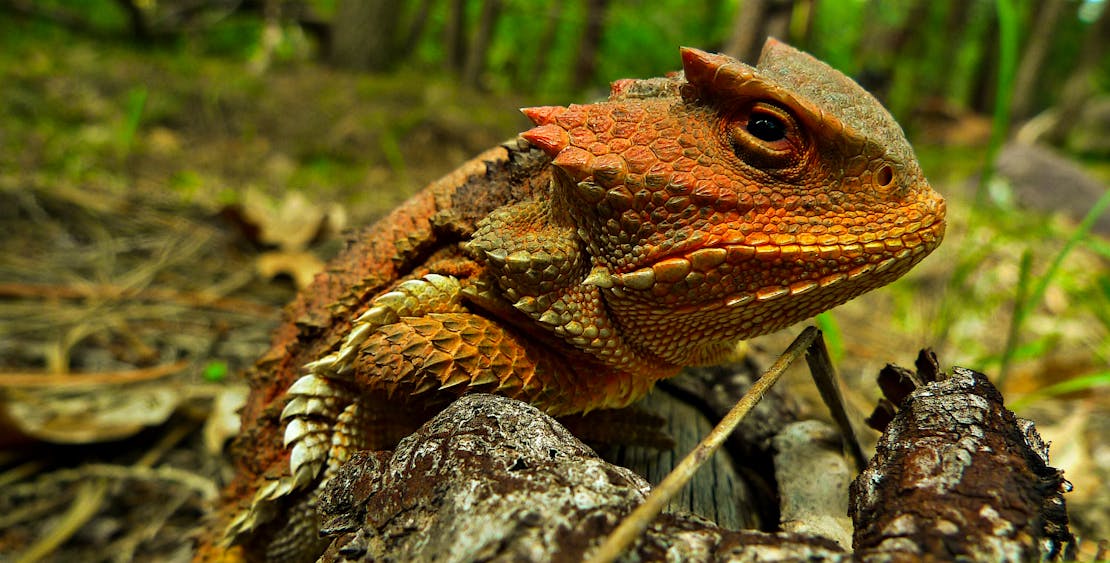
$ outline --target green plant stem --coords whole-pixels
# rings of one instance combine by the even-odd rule
[[[845,356],[845,347],[843,335],[835,318],[829,310],[818,315],[815,319],[817,326],[821,331],[823,335],[831,356],[834,361],[838,361]]]
[[[970,228],[975,228],[979,223],[980,215],[984,212],[988,187],[994,175],[996,157],[1009,134],[1010,122],[1010,108],[1019,53],[1020,21],[1016,3],[1010,0],[996,0],[995,4],[998,21],[999,39],[999,59],[996,91],[992,119],[992,132],[984,159],[984,167],[976,188],[974,201],[969,220]]]
[[[995,384],[999,389],[1004,389],[1004,384],[1008,376],[1017,343],[1019,332],[1028,309],[1025,304],[1029,293],[1029,283],[1031,276],[1033,254],[1031,249],[1027,248],[1022,255],[1019,267],[1019,275],[1017,289],[1013,304],[1011,319],[1005,343],[1000,361],[1000,365]]]
[[[1001,360],[1001,366],[995,384],[1001,388],[1008,373],[1020,330],[1030,311],[1042,302],[1048,287],[1058,272],[1065,259],[1080,241],[1086,238],[1095,223],[1110,205],[1110,191],[1106,191],[1096,202],[1087,213],[1061,249],[1054,257],[1048,268],[1033,287],[1032,291],[1028,291],[1031,265],[1031,251],[1027,249],[1022,258],[1021,270],[1013,314],[1005,348]]]
[[[971,211],[971,223],[973,228],[977,223],[978,215],[983,212],[986,201],[987,188],[994,175],[994,165],[997,155],[1009,134],[1010,122],[1010,110],[1020,46],[1020,16],[1015,2],[1008,0],[996,0],[995,4],[999,27],[999,62],[996,93],[992,122],[992,132],[985,158],[985,165],[975,192],[974,206]]]
[[[988,187],[993,178],[996,158],[1009,133],[1011,99],[1019,54],[1020,20],[1016,2],[1009,0],[996,0],[995,4],[999,27],[999,58],[997,84],[992,123],[992,132],[984,158],[984,165],[975,191],[973,203],[968,218],[967,240],[973,240],[978,227],[982,224],[987,200]],[[961,289],[981,261],[972,256],[980,251],[973,244],[963,244],[960,249],[955,268],[947,286],[940,309],[937,330],[937,341],[942,339],[953,317],[954,307],[951,303],[952,296],[961,293]]]
[[[1060,268],[1064,260],[1081,240],[1087,237],[1096,222],[1110,206],[1110,191],[1107,191],[1099,198],[1087,213],[1061,249],[1055,256],[1049,267],[1030,293],[1026,307],[1030,308],[1040,303],[1043,299],[1048,286]]]
[[[140,86],[131,90],[128,94],[126,115],[124,124],[119,132],[118,143],[119,156],[121,160],[126,159],[130,154],[142,120],[142,116],[147,103],[148,91],[146,87]]]

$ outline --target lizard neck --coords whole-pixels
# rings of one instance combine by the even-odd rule
[[[539,341],[557,340],[569,348],[568,367],[579,380],[573,385],[591,391],[572,401],[574,408],[581,410],[622,407],[643,396],[657,380],[675,375],[683,365],[662,358],[649,346],[632,346],[613,316],[601,287],[590,281],[589,275],[596,262],[588,252],[576,216],[566,202],[558,184],[552,183],[546,197],[522,201],[498,209],[483,219],[465,247],[483,266],[483,288],[474,287],[472,299],[486,302],[490,310],[502,310],[506,316],[519,319],[541,335]]]
[[[625,332],[625,328],[613,315],[606,302],[601,289],[590,284],[574,284],[550,295],[551,305],[548,311],[557,311],[556,314],[531,315],[534,323],[560,340],[584,357],[577,363],[579,375],[584,379],[584,387],[602,386],[605,390],[592,400],[600,402],[594,408],[616,408],[623,407],[640,398],[649,391],[656,381],[674,376],[685,364],[657,354],[651,344]]]

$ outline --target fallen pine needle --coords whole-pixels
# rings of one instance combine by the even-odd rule
[[[17,388],[65,387],[72,387],[88,385],[116,384],[131,383],[156,379],[180,372],[190,365],[190,361],[182,360],[171,364],[166,364],[133,370],[76,374],[23,373],[17,372],[0,373],[0,387]]]
[[[136,289],[115,285],[55,285],[12,283],[0,283],[0,296],[9,298],[38,299],[91,299],[114,300],[138,300],[174,303],[185,307],[221,310],[261,317],[276,317],[281,309],[276,307],[254,301],[209,295],[203,292],[182,291],[170,288],[150,288]]]
[[[109,482],[103,479],[97,479],[80,484],[74,500],[68,509],[46,535],[40,538],[16,560],[20,563],[32,563],[43,559],[52,553],[83,526],[99,511],[108,491]]]
[[[107,496],[111,481],[104,477],[97,477],[79,485],[74,499],[65,514],[49,529],[45,535],[36,541],[15,560],[19,563],[33,563],[41,560],[52,554],[100,511]],[[167,452],[194,429],[189,426],[179,425],[164,436],[132,466],[131,471],[141,476],[149,476],[151,467]],[[204,495],[214,495],[214,488],[197,485],[197,478],[187,477],[188,484],[194,487],[199,487]],[[162,478],[171,474],[181,480],[182,474],[174,472],[168,473],[162,469]],[[104,474],[103,465],[96,470],[89,475]]]

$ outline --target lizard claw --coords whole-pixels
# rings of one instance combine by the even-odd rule
[[[334,427],[341,414],[355,398],[352,394],[335,385],[319,375],[313,373],[301,377],[287,390],[288,402],[282,412],[281,419],[286,425],[283,441],[284,447],[291,448],[290,459],[290,470],[296,485],[308,484],[315,479],[328,459]]]

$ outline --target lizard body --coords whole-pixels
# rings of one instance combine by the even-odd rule
[[[684,366],[720,362],[737,341],[771,332],[814,315],[901,276],[940,243],[944,227],[944,201],[927,183],[900,128],[875,99],[842,74],[804,53],[769,40],[756,67],[693,49],[683,49],[683,73],[660,79],[615,81],[609,100],[595,104],[525,109],[537,127],[463,165],[357,236],[348,249],[290,307],[272,348],[251,373],[252,392],[243,413],[244,429],[234,448],[239,472],[227,495],[222,524],[235,556],[281,560],[313,559],[323,547],[310,514],[315,494],[353,450],[387,448],[455,396],[472,391],[494,392],[530,402],[555,415],[626,406]],[[201,549],[200,558],[212,557],[212,546]]]

